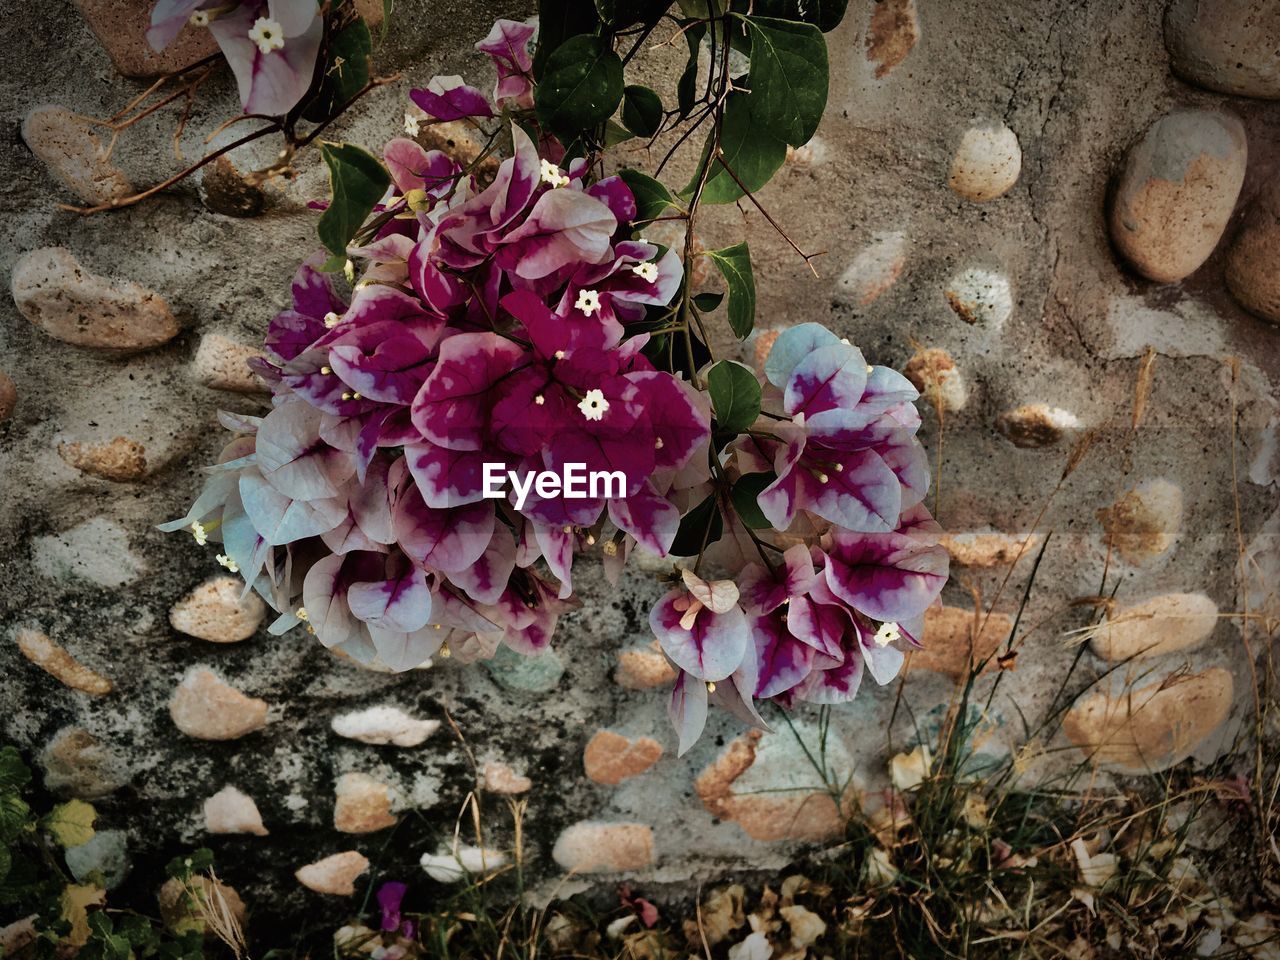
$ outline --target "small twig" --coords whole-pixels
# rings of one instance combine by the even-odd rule
[[[734,181],[750,201],[778,233],[805,262],[815,278],[820,278],[818,273],[811,262],[814,258],[825,255],[825,251],[807,254],[796,244],[774,218],[760,203],[724,159],[723,152],[717,147],[715,154],[715,159]]]

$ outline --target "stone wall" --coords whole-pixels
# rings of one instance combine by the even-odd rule
[[[1036,555],[1044,548],[1013,656],[1002,658],[985,750],[1015,749],[1056,697],[1081,695],[1058,738],[1032,746],[1029,767],[1047,777],[1094,753],[1104,776],[1214,757],[1239,735],[1252,703],[1248,655],[1267,651],[1265,610],[1277,615],[1277,380],[1280,376],[1280,86],[1273,53],[1280,45],[1280,14],[1265,0],[1173,1],[1159,1],[852,0],[846,22],[829,37],[833,78],[825,124],[760,197],[795,242],[822,255],[817,280],[755,208],[720,210],[705,223],[707,247],[747,236],[756,257],[762,333],[815,318],[854,340],[873,361],[904,367],[927,393],[923,439],[936,460],[936,514],[950,533],[954,578],[904,681],[834,711],[826,757],[854,803],[886,782],[888,759],[939,725],[975,634],[980,655],[1005,643]],[[110,116],[144,84],[116,71],[147,72],[133,0],[24,5],[8,15],[2,104],[10,141],[0,160],[5,215],[0,262],[14,293],[0,308],[0,737],[36,755],[49,791],[93,799],[116,834],[94,856],[128,856],[145,882],[176,847],[212,845],[223,878],[278,916],[315,902],[293,870],[353,850],[303,876],[308,886],[341,891],[368,858],[389,875],[418,877],[417,857],[445,845],[480,769],[490,848],[510,846],[512,825],[501,796],[527,794],[528,869],[552,880],[568,865],[676,884],[733,867],[770,868],[838,828],[838,812],[798,743],[819,738],[818,715],[803,710],[761,737],[720,714],[693,752],[677,760],[665,716],[666,670],[645,625],[659,586],[640,568],[612,590],[590,557],[575,572],[585,607],[563,619],[556,654],[465,667],[446,661],[400,676],[369,673],[331,657],[303,632],[267,637],[260,606],[242,603],[205,548],[154,526],[183,512],[224,438],[214,410],[255,411],[264,401],[242,363],[286,298],[291,270],[316,245],[310,199],[325,195],[325,176],[315,153],[234,219],[214,180],[185,184],[124,212],[82,217],[57,205],[108,198],[173,170],[173,114],[127,130],[105,160],[109,132],[75,118]],[[404,74],[345,118],[334,135],[375,147],[398,130],[406,91],[437,73],[485,74],[471,48],[495,16],[526,16],[519,3],[401,0],[377,65]],[[209,83],[180,140],[187,157],[237,107],[229,77]],[[1112,625],[1081,635],[1091,613],[1070,601],[1112,596]],[[673,47],[651,53],[655,77],[671,76]],[[268,147],[232,155],[244,167],[270,160]],[[994,612],[974,630],[974,597]],[[642,168],[654,160],[639,149],[621,158]]]

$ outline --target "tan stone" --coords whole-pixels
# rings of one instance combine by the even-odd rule
[[[1165,14],[1164,33],[1173,72],[1190,83],[1205,89],[1229,94],[1276,100],[1280,97],[1280,6],[1272,0],[1172,0]]]
[[[1229,221],[1244,178],[1247,155],[1245,130],[1238,117],[1219,110],[1177,109],[1156,121],[1128,154],[1112,200],[1109,221],[1111,236],[1118,251],[1139,274],[1163,284],[1180,280],[1197,270],[1210,256]]]
[[[88,800],[96,799],[111,794],[129,781],[130,776],[126,762],[108,746],[81,727],[67,726],[58,731],[41,752],[39,761],[44,773],[45,787],[53,792]]]
[[[662,654],[646,648],[633,648],[621,651],[618,655],[618,664],[613,675],[614,681],[624,688],[636,690],[650,689],[671,684],[675,680],[676,671]]]
[[[359,773],[347,773],[338,778],[335,790],[334,827],[340,832],[356,834],[370,833],[396,825],[397,819],[391,812],[392,796],[390,788],[367,774]]]
[[[1183,515],[1183,501],[1180,487],[1161,479],[1147,482],[1125,493],[1110,507],[1098,511],[1097,515],[1105,530],[1108,543],[1127,561],[1136,565],[1144,564],[1166,552],[1173,544],[1181,528]]]
[[[975,610],[956,607],[934,606],[926,610],[922,642],[924,648],[910,652],[910,666],[912,670],[931,670],[957,678],[966,676],[973,665],[997,652],[1008,639],[1013,626],[1011,618],[1005,614],[980,612],[975,623]],[[994,669],[996,665],[994,659],[986,665],[986,670]]]
[[[170,340],[178,331],[178,325],[167,303],[157,294],[129,281],[117,281],[92,274],[64,247],[37,249],[23,255],[14,266],[11,281],[12,295],[21,313],[51,337],[77,345],[118,350],[138,350],[156,346]]]
[[[69,110],[58,106],[48,105],[35,107],[26,116],[22,125],[22,139],[36,156],[44,163],[51,175],[82,200],[91,204],[106,203],[134,193],[133,185],[109,158],[93,127]]]
[[[865,308],[878,299],[894,285],[901,275],[907,260],[909,244],[906,234],[901,232],[877,233],[866,245],[861,248],[836,281],[836,294],[858,308]]]
[[[876,64],[875,77],[882,78],[904,61],[919,38],[919,27],[914,0],[882,0],[874,5],[866,40],[867,60]]]
[[[1023,537],[1004,533],[979,531],[943,535],[940,542],[950,553],[953,565],[979,568],[1000,567],[1008,566],[1020,558],[1024,559],[1034,555],[1042,539],[1036,533]]]
[[[1172,676],[1136,690],[1128,689],[1115,696],[1102,691],[1078,701],[1064,718],[1063,728],[1068,738],[1097,764],[1119,772],[1135,774],[1164,770],[1188,757],[1226,719],[1232,705],[1233,683],[1231,672],[1217,667],[1194,674]]]
[[[490,760],[485,763],[483,770],[484,789],[497,794],[512,795],[523,793],[531,789],[533,784],[530,778],[519,774],[510,766],[504,762]]]
[[[553,858],[562,868],[579,873],[614,873],[641,870],[652,865],[655,857],[653,831],[647,824],[582,821],[569,826],[561,833],[553,847]]]
[[[757,370],[763,371],[766,360],[781,332],[780,330],[763,330],[756,336],[753,347],[753,359]]]
[[[1227,256],[1225,277],[1228,288],[1240,305],[1260,318],[1274,324],[1280,324],[1280,185],[1274,185],[1271,189],[1261,195],[1248,215]]]
[[[41,631],[24,627],[16,630],[15,639],[19,649],[26,658],[67,686],[91,695],[100,696],[111,692],[114,686],[110,680],[82,664],[63,648]]]
[[[9,376],[0,370],[0,423],[10,419],[16,407],[18,398],[15,385]]]
[[[737,823],[750,838],[763,841],[813,841],[841,835],[849,812],[856,804],[857,792],[850,777],[839,808],[795,738],[753,730],[731,742],[725,752],[699,774],[694,784],[698,796],[712,816]],[[838,767],[849,760],[835,741],[829,743]]]
[[[960,411],[968,402],[968,393],[964,379],[951,355],[945,350],[933,348],[918,351],[907,363],[903,372],[920,393],[925,402],[941,407],[945,412],[952,413]]]
[[[175,691],[169,706],[171,718],[180,731],[192,737],[209,740],[223,740],[236,739],[262,728],[267,722],[267,704],[263,700],[246,696],[223,681],[206,667],[192,667]]]
[[[1058,444],[1065,436],[1081,428],[1081,423],[1076,416],[1067,411],[1040,403],[1032,403],[1003,412],[997,417],[996,425],[1000,432],[1016,446],[1023,448],[1037,448]]]
[[[393,745],[401,747],[416,747],[439,729],[441,722],[437,720],[424,720],[412,716],[397,707],[389,705],[377,705],[333,717],[330,728],[340,736],[374,745]]]
[[[181,599],[170,609],[169,620],[174,629],[184,634],[215,643],[230,643],[242,641],[254,635],[265,616],[266,604],[254,591],[244,595],[244,583],[232,577],[218,576],[205,581]]]
[[[187,25],[162,52],[153,50],[145,35],[154,5],[150,0],[75,0],[75,4],[120,74],[129,77],[156,77],[179,70],[219,51],[209,29]]]
[[[369,864],[368,859],[357,851],[344,851],[300,868],[295,872],[295,876],[301,884],[316,892],[341,896],[352,896],[355,892],[355,880],[367,871]]]
[[[252,834],[260,836],[269,835],[257,806],[251,797],[232,786],[227,786],[204,801],[203,809],[206,831],[215,834]]]
[[[1016,182],[1021,170],[1022,154],[1016,134],[1003,123],[997,121],[972,127],[965,131],[953,157],[948,176],[948,186],[958,195],[975,202],[983,202],[999,197],[1008,191]]]
[[[157,896],[161,917],[170,929],[179,934],[192,929],[212,935],[207,918],[211,915],[215,917],[230,916],[242,929],[246,918],[246,907],[238,893],[230,886],[203,876],[196,875],[186,884],[177,878],[170,878],[160,889]]]
[[[664,753],[661,744],[649,737],[640,737],[633,740],[608,730],[598,730],[584,749],[583,760],[584,769],[588,778],[598,783],[615,786],[624,780],[642,774],[656,763]]]
[[[117,436],[108,442],[97,444],[83,444],[78,442],[60,443],[57,449],[60,457],[72,466],[84,473],[115,482],[126,482],[140,480],[146,475],[147,467],[146,451],[143,444],[123,436]]]
[[[1099,629],[1091,639],[1091,647],[1097,655],[1111,662],[1124,661],[1133,658],[1144,658],[1197,648],[1207,640],[1217,625],[1218,607],[1212,599],[1201,593],[1173,593],[1154,597],[1132,606],[1118,609]]]
[[[474,163],[485,150],[485,141],[478,136],[472,127],[460,121],[430,122],[422,121],[416,139],[426,150],[441,150],[464,166]],[[474,170],[481,182],[490,182],[496,174],[501,158],[491,152]]]
[[[197,382],[209,388],[241,393],[260,393],[268,391],[266,385],[248,365],[247,360],[262,356],[262,350],[258,347],[237,343],[218,334],[209,333],[203,336],[192,363],[192,371]]]

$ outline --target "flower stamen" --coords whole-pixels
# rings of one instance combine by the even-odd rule
[[[279,22],[260,16],[248,33],[249,38],[256,43],[261,54],[266,55],[275,50],[282,49],[285,45],[283,29]]]

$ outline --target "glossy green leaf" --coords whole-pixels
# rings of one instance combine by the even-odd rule
[[[624,126],[638,137],[648,138],[654,136],[658,131],[663,121],[663,108],[660,97],[650,88],[639,85],[625,86],[622,113],[622,121]]]
[[[749,13],[759,16],[808,23],[817,27],[824,33],[830,32],[843,20],[849,0],[735,0],[733,7],[734,12]]]
[[[717,309],[724,299],[724,293],[705,292],[695,295],[692,299],[695,307],[702,313],[710,313]]]
[[[724,277],[728,292],[728,317],[731,329],[741,340],[749,335],[754,327],[756,296],[753,272],[748,244],[744,241],[736,245],[707,253]]]
[[[562,44],[574,36],[594,33],[599,25],[599,18],[594,0],[538,0],[539,23],[537,41],[532,62],[534,77],[541,81],[547,60]]]
[[[635,199],[637,207],[636,222],[650,221],[661,215],[666,208],[674,203],[675,199],[666,186],[653,178],[634,170],[626,169],[619,171],[619,175],[631,190]]]
[[[701,198],[704,203],[717,204],[734,202],[745,195],[738,181],[753,193],[762,188],[785,161],[787,145],[784,141],[773,136],[753,119],[750,98],[747,94],[736,92],[729,96],[725,110],[720,143],[724,164],[714,159]],[[691,181],[681,192],[682,197],[692,197],[703,167],[707,162],[713,134],[709,133],[697,171]],[[726,164],[736,176],[737,180],[724,168]]]
[[[702,40],[706,33],[705,23],[698,23],[687,28],[684,33],[689,52],[685,67],[677,83],[677,99],[679,116],[683,119],[690,113],[698,96],[699,62],[699,55]]]
[[[390,183],[389,175],[381,163],[370,153],[354,145],[323,143],[320,152],[329,170],[332,201],[319,220],[318,233],[323,244],[332,254],[344,256],[348,243],[364,223]]]
[[[579,35],[566,40],[547,58],[540,81],[534,90],[535,108],[539,121],[548,129],[563,135],[573,135],[601,124],[612,116],[622,98],[624,86],[622,62],[606,40],[592,35]]]
[[[762,391],[758,380],[750,368],[736,361],[722,360],[711,367],[707,376],[709,393],[718,429],[731,434],[740,434],[748,430],[761,413]]]
[[[356,19],[334,35],[330,42],[323,80],[320,89],[303,111],[303,118],[313,122],[321,122],[335,115],[369,80],[372,37],[367,25],[362,19]]]
[[[732,488],[731,497],[734,508],[742,522],[751,529],[765,529],[772,526],[771,522],[766,518],[759,507],[758,500],[760,493],[778,478],[773,472],[748,473],[740,477]]]
[[[709,545],[719,540],[723,534],[723,522],[716,499],[715,494],[711,494],[686,514],[682,519],[669,553],[674,556],[688,557],[698,555]]]
[[[670,5],[670,0],[595,0],[595,6],[601,21],[616,30],[624,28],[636,23],[652,24],[656,22]]]
[[[753,119],[775,137],[797,147],[811,140],[821,120],[828,95],[828,62],[826,44],[821,32],[813,25],[757,16],[741,17],[751,37],[750,71],[748,81]]]

